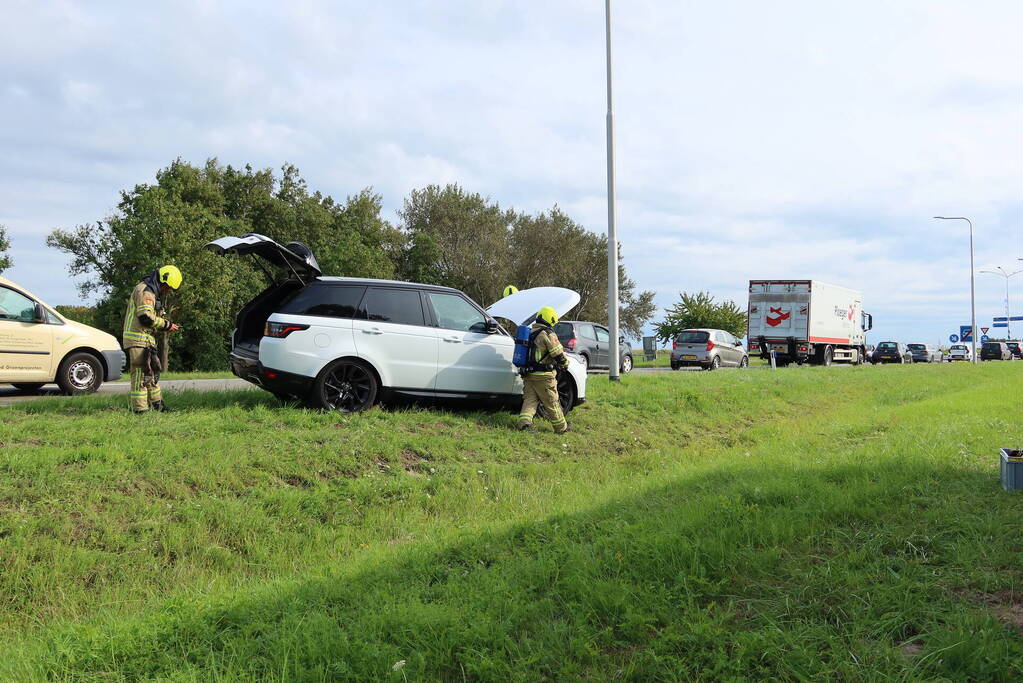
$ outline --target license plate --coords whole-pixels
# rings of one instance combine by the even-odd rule
[[[683,355],[682,358],[688,360],[695,360],[697,356],[693,355]]]

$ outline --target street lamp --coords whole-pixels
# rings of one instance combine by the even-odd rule
[[[612,91],[611,13],[611,0],[606,0],[606,51],[607,105],[606,124],[607,132],[607,181],[608,203],[608,322],[610,330],[609,367],[609,381],[619,382],[619,335],[618,268],[618,249],[616,231],[615,164],[614,157],[614,121]]]
[[[978,272],[989,274],[999,275],[1005,277],[1006,293],[1005,301],[1006,319],[1006,330],[1007,339],[1012,339],[1011,330],[1011,325],[1010,320],[1011,318],[1009,302],[1009,278],[1018,274],[1023,273],[1023,269],[1008,274],[1003,267],[999,266],[994,270],[982,270]]]
[[[972,221],[965,217],[953,217],[935,216],[934,219],[949,220],[964,220],[969,224],[970,232],[970,280],[971,302],[971,332],[972,354],[971,363],[978,363],[976,343],[977,338],[976,331],[977,331],[975,305],[975,280],[974,257],[974,241]]]

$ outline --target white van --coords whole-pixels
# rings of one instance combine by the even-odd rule
[[[9,383],[22,390],[35,390],[48,383],[56,382],[66,394],[84,394],[96,391],[103,382],[115,380],[121,376],[125,356],[117,339],[110,334],[65,318],[27,290],[0,276],[0,383]]]

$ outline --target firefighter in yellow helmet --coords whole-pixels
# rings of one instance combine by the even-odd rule
[[[518,292],[519,291],[517,287],[513,285],[509,285],[504,288],[502,297],[507,297]]]
[[[556,433],[566,433],[570,428],[561,408],[557,386],[557,370],[566,370],[569,362],[565,355],[563,347],[553,329],[559,319],[553,308],[547,306],[540,309],[534,323],[531,327],[528,349],[528,365],[522,369],[524,387],[523,392],[523,401],[519,416],[519,430],[533,430],[533,419],[539,405],[543,405],[546,417],[551,421]]]
[[[143,413],[150,409],[162,412],[170,412],[169,408],[165,406],[158,382],[162,367],[156,346],[155,333],[179,330],[180,326],[160,317],[161,298],[170,291],[179,289],[182,282],[181,272],[175,265],[165,265],[147,276],[134,288],[129,299],[123,327],[123,346],[128,356],[131,382],[130,396],[133,413]]]

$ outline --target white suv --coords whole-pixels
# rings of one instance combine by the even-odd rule
[[[522,383],[511,361],[515,342],[495,318],[505,318],[518,325],[530,321],[541,306],[550,304],[561,316],[577,304],[580,296],[571,290],[549,287],[529,289],[505,298],[485,311],[462,292],[445,287],[396,281],[322,276],[312,252],[299,242],[283,246],[264,236],[250,233],[237,237],[224,237],[205,245],[216,254],[248,254],[268,262],[279,276],[238,313],[230,358],[233,373],[283,398],[295,397],[324,408],[350,412],[362,411],[383,398],[460,399],[509,405],[521,401]],[[559,377],[560,400],[566,412],[585,400],[586,368],[570,355],[570,369]]]

